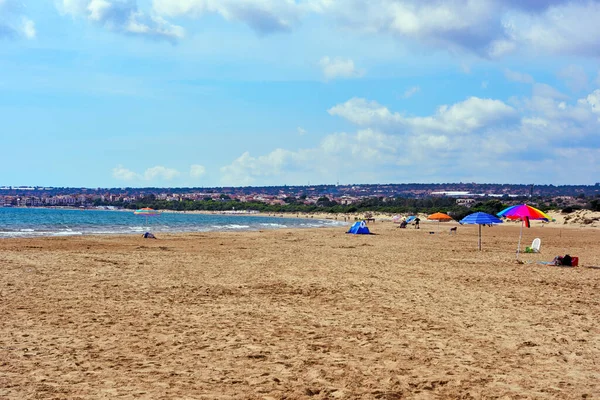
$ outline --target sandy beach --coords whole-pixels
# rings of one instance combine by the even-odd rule
[[[542,254],[521,254],[522,265],[514,263],[519,227],[514,224],[483,229],[483,252],[477,252],[477,226],[459,226],[457,235],[450,235],[445,224],[424,223],[421,229],[398,229],[390,221],[368,224],[375,235],[346,235],[343,228],[173,235],[150,240],[135,236],[95,236],[0,240],[0,399],[282,399],[519,398],[552,399],[599,398],[600,392],[600,268],[600,229],[560,229],[537,226],[524,231],[523,247],[537,237],[542,238]],[[580,259],[580,267],[562,268],[537,264],[567,253]]]

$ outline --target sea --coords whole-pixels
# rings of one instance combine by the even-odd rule
[[[154,233],[205,232],[216,231],[254,231],[272,229],[293,228],[313,228],[342,226],[346,224],[341,221],[299,218],[292,218],[242,214],[214,214],[180,213],[165,212],[156,217],[148,217],[136,215],[131,211],[87,209],[68,209],[22,208],[5,207],[0,209],[0,238],[55,236],[132,234],[142,234],[147,231]]]

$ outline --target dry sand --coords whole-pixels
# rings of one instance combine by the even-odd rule
[[[438,224],[423,224],[422,229],[398,229],[391,222],[369,224],[375,236],[344,235],[344,229],[331,229],[173,235],[150,241],[137,236],[50,238],[0,240],[0,398],[5,399],[239,399],[352,398],[379,399],[418,398],[554,398],[565,399],[600,397],[600,270],[588,267],[600,265],[599,230],[533,228],[525,231],[524,244],[536,237],[542,238],[542,254],[522,254],[523,266],[514,263],[518,226],[483,228],[483,252],[477,252],[477,227],[458,227],[458,235],[449,235],[444,224],[442,233],[430,234]],[[535,263],[568,253],[580,257],[580,268],[549,267]]]

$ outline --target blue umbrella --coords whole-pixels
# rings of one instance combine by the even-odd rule
[[[504,222],[495,216],[482,212],[477,212],[467,216],[458,222],[461,224],[475,224],[479,225],[479,238],[478,245],[480,251],[481,249],[481,226],[483,225],[498,224]]]

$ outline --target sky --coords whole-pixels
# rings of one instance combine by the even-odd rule
[[[198,187],[333,184],[474,182],[479,183],[594,184],[600,179],[600,1],[515,0],[0,0],[0,185],[26,185],[88,187]]]

